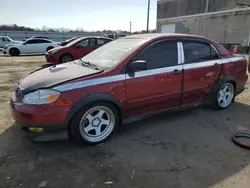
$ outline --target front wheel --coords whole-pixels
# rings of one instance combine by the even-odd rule
[[[115,128],[119,123],[119,119],[118,112],[116,108],[116,107],[109,103],[101,102],[97,102],[86,107],[76,114],[72,121],[70,128],[71,134],[74,138],[74,139],[80,143],[97,144],[102,142],[108,138],[113,132]]]
[[[21,53],[20,52],[17,48],[12,48],[9,50],[9,54],[12,56],[17,56]]]
[[[69,54],[65,54],[60,57],[60,61],[61,63],[65,63],[73,61],[75,59]]]
[[[216,107],[220,109],[225,109],[230,106],[234,99],[235,94],[235,90],[234,85],[230,82],[226,82],[228,83],[223,84],[217,92],[216,103]]]

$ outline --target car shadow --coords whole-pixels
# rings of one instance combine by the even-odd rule
[[[119,127],[114,135],[107,142],[94,146],[81,146],[74,142],[66,140],[62,141],[45,143],[35,143],[27,141],[16,125],[14,124],[0,135],[0,187],[15,187],[20,184],[24,187],[37,187],[41,182],[45,182],[48,187],[87,187],[106,187],[105,182],[112,187],[141,187],[145,188],[160,187],[179,187],[202,188],[213,186],[226,187],[230,184],[236,184],[245,181],[249,178],[244,172],[245,168],[249,170],[249,151],[241,148],[233,144],[231,140],[231,135],[236,132],[250,132],[249,120],[250,106],[237,102],[228,109],[220,111],[216,111],[206,107],[184,110],[176,112],[165,112],[153,115],[135,118]],[[242,184],[241,187],[248,187],[248,185]]]

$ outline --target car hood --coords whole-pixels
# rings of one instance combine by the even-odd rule
[[[48,51],[47,53],[54,53],[58,51],[59,50],[67,48],[64,46],[58,46]]]
[[[23,42],[21,41],[17,41],[13,40],[15,41],[11,41],[11,44],[21,44]]]
[[[49,88],[56,85],[69,81],[83,77],[93,75],[102,72],[102,70],[97,70],[79,65],[76,61],[74,62],[73,62],[57,65],[39,70],[32,73],[22,80],[21,80],[20,84],[23,91],[25,93],[39,89],[45,88]]]

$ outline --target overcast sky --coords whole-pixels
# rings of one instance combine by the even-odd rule
[[[1,3],[0,20],[0,24],[16,24],[35,28],[37,27],[42,28],[45,24],[47,27],[58,28],[63,27],[72,29],[81,28],[91,31],[92,30],[98,30],[109,29],[116,30],[120,29],[129,31],[129,22],[132,21],[132,31],[142,30],[146,29],[147,0],[5,0]],[[150,29],[155,29],[156,25],[156,0],[151,0],[150,19]]]

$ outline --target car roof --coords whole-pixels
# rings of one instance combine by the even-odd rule
[[[81,37],[76,39],[75,42],[81,41],[81,40],[89,38],[95,38],[100,39],[98,38],[102,39],[113,40],[111,39],[106,37],[98,36],[87,36],[85,37]]]
[[[173,38],[171,37],[182,38],[186,37],[191,38],[189,37],[193,38],[196,38],[207,39],[206,37],[195,35],[185,34],[169,33],[152,33],[148,34],[140,34],[132,35],[124,37],[123,36],[123,40],[125,38],[143,39],[148,40],[152,40],[160,38]]]
[[[55,42],[51,40],[46,38],[30,38],[25,41],[36,40],[43,40],[53,42]]]

